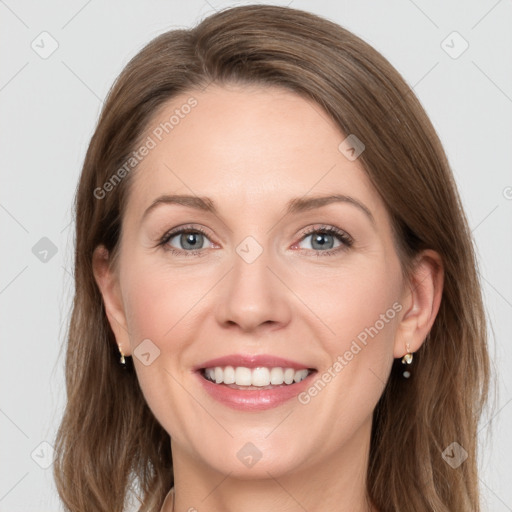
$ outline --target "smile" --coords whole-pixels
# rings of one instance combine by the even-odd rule
[[[297,370],[293,368],[273,367],[263,367],[249,368],[241,366],[234,367],[230,366],[221,367],[216,366],[203,369],[202,373],[203,377],[211,382],[218,384],[224,384],[233,389],[270,389],[275,386],[286,385],[290,385],[303,381],[313,371],[305,368]]]
[[[306,363],[283,358],[274,355],[232,354],[203,362],[192,369],[201,386],[209,398],[221,404],[230,408],[248,412],[266,410],[285,404],[295,398],[310,385],[317,370]]]

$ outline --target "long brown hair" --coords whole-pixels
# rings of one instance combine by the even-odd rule
[[[67,406],[56,439],[57,457],[53,468],[58,491],[67,510],[121,512],[131,491],[140,502],[140,511],[158,511],[174,480],[169,436],[153,416],[145,402],[129,357],[127,371],[120,368],[117,348],[92,271],[92,252],[103,243],[113,259],[117,252],[122,219],[133,170],[104,194],[99,192],[129,158],[156,111],[172,97],[215,83],[257,84],[279,86],[314,100],[329,114],[344,134],[355,134],[366,146],[359,158],[391,216],[401,262],[406,274],[415,256],[423,249],[434,249],[443,259],[445,278],[441,307],[427,340],[415,355],[411,379],[402,379],[395,364],[374,415],[367,486],[370,499],[381,512],[429,511],[444,512],[480,510],[477,471],[477,423],[487,396],[489,372],[485,318],[472,239],[445,153],[434,129],[414,93],[388,61],[368,44],[338,25],[307,12],[283,7],[253,5],[228,9],[212,15],[190,30],[172,30],[157,37],[129,62],[110,91],[87,152],[75,200],[76,228],[75,295],[69,328],[66,361]],[[469,457],[456,470],[443,459],[442,451],[455,441],[464,448]]]

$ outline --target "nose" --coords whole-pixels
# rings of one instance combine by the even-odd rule
[[[268,253],[265,249],[255,261],[249,262],[235,252],[233,259],[233,267],[220,284],[217,297],[218,301],[216,311],[217,320],[224,328],[238,329],[243,332],[268,331],[284,327],[290,322],[291,314],[290,292],[283,282],[285,276],[279,277],[280,271],[276,264],[273,265]]]

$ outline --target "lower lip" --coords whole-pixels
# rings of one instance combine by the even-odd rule
[[[288,385],[284,384],[270,389],[254,390],[241,390],[233,389],[223,384],[216,384],[204,378],[200,372],[195,372],[204,388],[208,392],[212,398],[225,405],[234,409],[259,411],[273,408],[283,404],[295,397],[310,385],[310,380],[316,372],[312,372],[303,380],[298,383]]]

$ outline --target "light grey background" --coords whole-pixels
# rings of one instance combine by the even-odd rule
[[[0,362],[0,512],[61,511],[52,478],[51,465],[51,446],[64,404],[63,359],[62,347],[72,299],[73,231],[71,204],[84,155],[107,90],[130,57],[156,35],[173,28],[190,26],[214,10],[236,3],[218,0],[164,1],[125,1],[78,0],[45,2],[0,0],[0,103],[1,185],[0,192],[1,259],[0,270],[0,310],[2,330]],[[430,116],[444,144],[466,208],[478,250],[487,311],[493,327],[491,343],[498,393],[494,410],[487,413],[479,434],[482,441],[481,478],[487,510],[494,512],[512,511],[510,476],[512,468],[512,340],[512,172],[512,4],[510,0],[453,1],[399,0],[387,1],[282,0],[272,3],[308,10],[330,18],[363,38],[386,56],[411,85]],[[39,55],[50,50],[53,38],[59,46],[47,59]],[[56,255],[50,252],[43,237],[55,244]],[[491,438],[488,421],[493,417]],[[466,40],[468,49],[459,56]],[[46,30],[51,36],[39,35]]]

